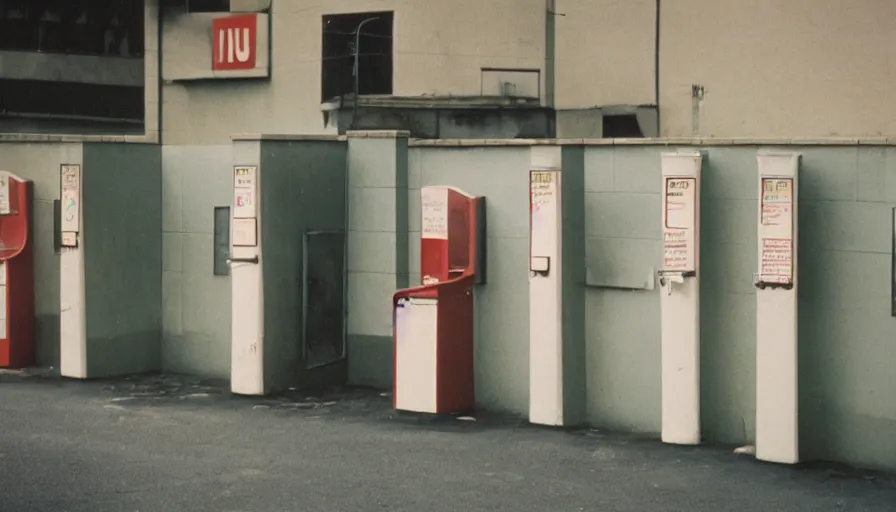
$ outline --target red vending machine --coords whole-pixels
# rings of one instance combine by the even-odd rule
[[[471,196],[453,187],[424,187],[421,191],[421,286],[399,291],[393,296],[394,382],[393,402],[396,410],[440,414],[465,412],[474,408],[474,285],[485,282],[485,198]]]
[[[34,277],[33,246],[31,238],[32,200],[32,182],[0,170],[0,368],[23,368],[33,364],[35,355],[34,338]]]

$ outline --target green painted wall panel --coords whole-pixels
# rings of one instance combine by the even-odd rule
[[[262,141],[261,146],[261,236],[263,264],[265,348],[265,377],[268,389],[275,390],[310,384],[310,372],[306,370],[303,352],[303,254],[305,234],[310,231],[345,231],[346,145],[336,141]]]
[[[215,207],[230,206],[232,201],[232,148],[228,146],[162,146],[162,177],[163,191],[162,210],[163,286],[163,320],[162,367],[165,371],[200,375],[217,378],[229,378],[231,353],[231,290],[229,276],[214,276],[213,271],[213,213]]]
[[[87,375],[94,378],[158,370],[160,366],[162,327],[161,309],[162,295],[162,198],[161,155],[159,146],[103,143],[83,145],[82,188],[83,243],[86,290]]]

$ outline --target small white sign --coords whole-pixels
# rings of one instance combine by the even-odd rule
[[[9,175],[4,172],[0,172],[0,215],[7,215],[11,213],[10,186]]]
[[[80,165],[61,165],[61,232],[79,233],[80,229]]]
[[[444,187],[425,187],[421,189],[421,237],[424,239],[431,239],[448,240],[448,189]]]
[[[253,218],[234,218],[232,226],[232,243],[234,247],[257,247],[257,221]]]
[[[77,247],[78,233],[72,232],[63,232],[61,238],[61,243],[62,247]]]
[[[257,166],[238,166],[234,168],[234,192],[233,215],[233,219],[253,219],[257,217]]]
[[[664,256],[663,270],[670,271],[692,271],[696,269],[695,246],[694,236],[696,220],[696,196],[697,180],[692,177],[667,177],[665,181],[663,247]]]

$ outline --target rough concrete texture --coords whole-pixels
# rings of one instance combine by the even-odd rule
[[[51,376],[0,372],[0,511],[266,511],[325,510],[456,511],[460,510],[603,511],[861,511],[896,510],[896,482],[891,476],[824,467],[792,468],[763,464],[732,454],[730,449],[670,447],[648,439],[612,435],[592,430],[567,432],[538,429],[509,417],[433,418],[392,412],[388,396],[361,390],[347,390],[313,398],[294,392],[277,398],[251,399],[230,397],[218,383],[170,376],[154,376],[90,383],[63,381]]]

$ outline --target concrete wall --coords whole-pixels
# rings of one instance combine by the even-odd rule
[[[232,200],[232,154],[231,144],[207,147],[162,146],[163,200],[162,222],[163,236],[163,322],[162,367],[165,371],[193,373],[211,377],[230,378],[230,331],[231,293],[229,277],[213,275],[214,207],[230,207]]]
[[[329,133],[320,109],[321,15],[378,10],[395,10],[394,91],[396,95],[478,95],[483,89],[482,67],[525,68],[539,71],[544,102],[552,83],[561,137],[593,137],[601,132],[599,106],[656,104],[656,0],[556,0],[553,17],[546,13],[544,0],[497,0],[483,3],[469,0],[337,0],[324,4],[298,0],[272,2],[272,78],[268,81],[228,81],[165,85],[164,90],[164,131],[168,144],[225,144],[230,133]],[[892,88],[895,51],[890,43],[896,31],[887,21],[896,16],[896,5],[886,0],[863,0],[849,4],[833,0],[797,0],[781,5],[765,2],[743,2],[726,7],[712,0],[685,0],[661,3],[659,62],[660,135],[665,136],[761,137],[896,136],[896,124],[886,107],[896,101]],[[176,46],[178,35],[169,23],[162,40],[189,59],[189,49]],[[553,23],[554,77],[550,75],[549,21]],[[692,85],[703,86],[699,101],[692,99]],[[147,67],[147,83],[158,76]]]
[[[749,1],[722,4],[713,0],[682,0],[662,3],[661,54],[662,136],[702,135],[720,137],[765,137],[774,136],[803,137],[896,135],[896,122],[889,107],[896,102],[896,93],[890,85],[896,78],[896,48],[890,43],[896,35],[896,29],[890,21],[896,16],[896,3],[886,0],[862,0],[851,2],[832,0],[798,0],[783,2]],[[695,128],[691,84],[701,84],[705,89],[704,99],[699,105]]]
[[[786,147],[803,154],[800,214],[800,425],[802,456],[892,468],[896,455],[896,402],[890,394],[889,362],[896,353],[890,340],[894,322],[889,313],[891,229],[891,209],[896,203],[893,186],[896,181],[896,151],[889,147]],[[750,282],[756,269],[757,147],[710,147],[704,169],[702,213],[701,344],[702,424],[707,439],[738,444],[753,440],[755,416],[755,290]],[[660,424],[658,293],[595,289],[588,294],[589,404],[592,422],[619,428],[656,432]],[[611,267],[602,273],[617,274],[616,280],[636,287],[648,267],[660,264],[660,147],[609,147],[589,150],[589,267]]]
[[[800,218],[800,402],[802,458],[842,461],[865,466],[894,468],[896,449],[896,400],[890,395],[890,362],[896,355],[896,347],[890,341],[895,320],[890,316],[891,208],[896,205],[896,149],[886,147],[832,146],[789,146],[777,148],[803,153]],[[660,428],[660,353],[659,292],[651,280],[661,261],[661,152],[676,149],[666,145],[588,146],[585,159],[587,269],[586,312],[586,411],[589,424],[628,431],[658,433]],[[419,188],[424,185],[452,185],[488,197],[488,283],[477,289],[476,364],[476,397],[479,407],[525,413],[528,407],[527,171],[530,148],[523,146],[465,148],[415,144],[408,151],[407,221],[409,285],[419,284]],[[752,283],[757,251],[757,146],[706,146],[702,206],[701,350],[702,428],[708,442],[751,443],[755,434],[755,290]],[[351,218],[379,228],[360,234],[356,224],[351,235],[350,322],[353,343],[350,347],[351,381],[388,387],[391,383],[390,296],[403,267],[392,236],[403,234],[393,206],[404,190],[389,183],[359,191],[358,166],[369,176],[374,170],[352,155],[353,194]],[[368,140],[361,155],[394,152],[395,142]]]
[[[347,321],[348,379],[352,383],[389,389],[393,380],[392,365],[392,321],[391,298],[395,291],[419,280],[410,276],[408,241],[409,221],[408,214],[409,164],[408,141],[406,134],[385,132],[379,137],[367,137],[364,133],[349,137],[348,148],[348,230]]]
[[[0,79],[39,80],[139,87],[144,87],[144,63],[142,58],[55,54],[19,51],[0,51]]]
[[[558,109],[580,109],[616,105],[638,105],[655,103],[655,64],[656,0],[556,0],[556,72],[555,105]]]
[[[78,164],[82,163],[82,145],[78,143],[4,143],[0,145],[0,168],[34,181],[34,210],[33,238],[35,250],[35,288],[37,363],[42,366],[59,367],[60,262],[54,246],[54,214],[53,201],[60,197],[60,165],[64,163]]]
[[[163,89],[165,115],[163,120],[166,144],[224,144],[232,133],[326,133],[320,106],[322,38],[322,16],[330,14],[394,10],[394,73],[393,92],[397,95],[480,95],[482,67],[528,68],[541,69],[544,62],[544,0],[493,0],[486,3],[473,0],[387,0],[340,0],[323,3],[304,0],[272,2],[272,68],[270,81],[224,81],[166,85]],[[163,28],[163,48],[175,48],[188,60],[190,49],[173,45],[179,35]]]

